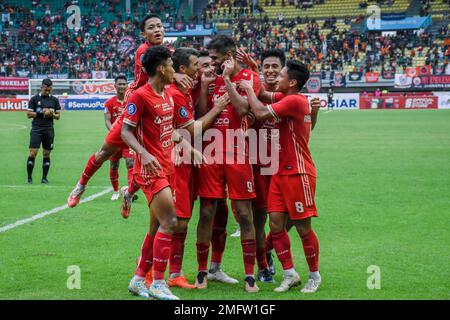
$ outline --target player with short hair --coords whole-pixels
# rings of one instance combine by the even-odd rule
[[[114,81],[114,86],[116,90],[116,95],[105,102],[104,116],[105,120],[105,125],[108,131],[111,129],[112,125],[123,111],[125,107],[124,97],[128,85],[126,75],[118,75]],[[118,180],[119,178],[119,162],[122,157],[125,159],[128,175],[128,181],[133,178],[134,154],[129,148],[125,148],[118,151],[110,157],[110,179],[113,190],[113,194],[110,200],[117,200],[120,196]]]
[[[175,201],[178,223],[173,236],[172,249],[170,259],[170,274],[167,282],[170,287],[175,286],[190,289],[197,287],[188,283],[182,272],[182,264],[184,253],[184,245],[187,233],[188,224],[191,217],[194,201],[197,197],[194,185],[195,175],[194,164],[190,161],[184,161],[183,156],[183,151],[176,148],[175,157],[175,184],[180,192],[176,192],[176,201]],[[214,122],[215,118],[221,113],[229,102],[227,94],[216,100],[214,106],[209,112],[198,119],[194,121],[195,107],[192,95],[192,90],[185,90],[181,85],[171,84],[169,90],[174,102],[174,117],[178,129],[186,141],[194,144],[195,134],[199,135]],[[173,54],[172,58],[174,70],[181,74],[185,74],[194,79],[198,78],[199,68],[198,50],[189,48],[177,48]]]
[[[131,280],[129,286],[129,291],[143,297],[151,297],[164,300],[179,300],[176,296],[172,294],[164,279],[164,275],[171,252],[173,234],[177,226],[177,218],[173,193],[175,192],[174,165],[172,159],[173,142],[183,143],[183,138],[173,132],[173,124],[182,125],[174,117],[173,101],[168,85],[172,83],[174,74],[170,51],[162,46],[154,46],[146,51],[142,59],[142,63],[149,77],[148,83],[140,88],[130,96],[124,116],[121,134],[123,141],[136,152],[136,161],[134,169],[135,180],[146,196],[152,219],[156,219],[159,228],[154,237],[152,253],[148,247],[142,246],[141,260],[153,255],[153,281],[149,288],[145,285],[145,277],[148,270],[143,270],[140,263],[137,268],[135,275]],[[184,141],[185,145],[189,146],[188,150],[193,150],[188,143]]]
[[[249,79],[254,75],[254,90],[259,94],[260,82],[255,72],[243,68],[236,62],[236,46],[232,37],[220,35],[215,37],[208,45],[208,50],[217,75],[219,75],[215,81],[213,93],[209,99],[209,106],[213,98],[228,93],[231,102],[216,120],[212,128],[222,134],[221,147],[205,157],[209,157],[211,164],[203,165],[199,171],[199,188],[198,193],[201,199],[200,217],[197,229],[197,247],[198,273],[196,280],[197,288],[207,288],[207,266],[211,236],[213,219],[215,215],[218,199],[226,198],[226,191],[233,201],[241,228],[241,241],[245,271],[245,290],[250,293],[259,291],[254,278],[255,250],[255,235],[251,207],[251,199],[255,197],[252,170],[248,156],[246,140],[244,136],[249,126],[249,120],[247,116],[249,109],[244,92],[236,88],[237,82],[243,79]],[[226,144],[229,133],[237,133],[238,145],[242,146],[241,150]],[[199,106],[203,112],[208,107],[204,105],[205,98],[204,91]],[[210,144],[204,142],[204,151],[210,149]],[[237,159],[245,161],[241,164],[237,163]],[[218,159],[225,160],[225,163]]]
[[[248,100],[255,117],[259,120],[274,119],[278,121],[280,136],[280,153],[284,153],[280,159],[278,172],[272,176],[269,190],[268,203],[268,211],[270,215],[270,226],[274,247],[284,270],[283,282],[274,291],[283,292],[292,287],[300,284],[300,278],[293,265],[289,238],[286,228],[287,219],[291,219],[301,239],[310,271],[308,281],[301,292],[316,292],[322,280],[319,271],[319,245],[317,237],[311,226],[311,217],[317,217],[318,215],[314,199],[316,179],[316,169],[309,150],[308,145],[312,124],[312,116],[307,97],[301,94],[300,91],[309,78],[309,72],[306,66],[298,61],[291,59],[281,71],[278,77],[278,90],[286,96],[281,101],[264,106],[253,92],[249,81],[241,83],[241,87],[247,92]]]

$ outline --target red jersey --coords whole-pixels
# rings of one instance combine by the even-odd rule
[[[250,124],[248,116],[241,116],[230,103],[217,117],[214,123],[211,127],[221,131],[224,140],[222,146],[226,146],[227,129],[237,130],[241,129],[246,133]],[[248,69],[243,69],[230,80],[234,85],[241,80],[250,80],[253,75],[253,89],[258,97],[261,87],[261,83],[258,74]],[[222,77],[217,77],[214,83],[214,89],[212,93],[208,98],[208,105],[210,109],[213,107],[213,101],[215,97],[224,95],[227,92],[226,85]],[[237,89],[238,93],[243,96],[246,96],[245,90]],[[234,148],[233,152],[227,152],[230,153],[236,154],[236,148]],[[224,147],[224,151],[228,151]],[[247,147],[245,151],[247,151]]]
[[[288,95],[279,102],[267,106],[271,113],[278,122],[280,133],[280,147],[279,168],[277,174],[282,175],[307,174],[316,177],[316,170],[310,152],[308,145],[312,125],[308,99],[305,95],[298,94]]]
[[[139,88],[147,83],[149,78],[147,74],[142,69],[142,63],[141,59],[142,57],[145,53],[152,45],[146,42],[145,42],[140,45],[136,51],[135,56],[134,81],[128,86],[127,91],[131,91],[128,93],[130,94]]]
[[[176,84],[171,84],[169,87],[169,91],[173,99],[174,105],[174,121],[178,130],[178,128],[183,129],[195,122],[194,117],[195,111],[193,99],[191,90],[187,93],[182,92],[177,86]],[[183,158],[182,149],[175,147],[175,161],[177,164],[179,160]],[[176,166],[184,167],[192,165],[188,163],[182,163]]]
[[[119,101],[116,96],[114,96],[106,101],[105,103],[105,107],[104,111],[105,113],[109,113],[111,117],[111,124],[113,124],[116,120],[120,114],[122,114],[123,111],[125,107],[125,105],[124,101]]]
[[[173,130],[173,101],[167,86],[164,90],[164,97],[156,94],[150,84],[146,84],[134,92],[130,97],[124,114],[124,118],[123,122],[136,128],[136,137],[139,143],[152,155],[156,157],[162,168],[164,174],[168,176],[174,173],[173,163],[171,157],[173,146],[172,136]],[[142,166],[140,157],[137,155],[134,171],[142,176],[146,176],[145,172]]]

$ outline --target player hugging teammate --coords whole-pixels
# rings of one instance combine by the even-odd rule
[[[300,284],[300,279],[294,268],[287,226],[295,226],[302,241],[310,272],[309,278],[302,292],[316,292],[321,282],[318,265],[319,247],[317,238],[311,227],[311,217],[318,216],[314,200],[316,172],[308,146],[310,133],[317,119],[319,103],[316,99],[309,101],[300,91],[310,76],[306,66],[296,60],[285,63],[284,53],[274,50],[263,53],[262,68],[265,83],[261,84],[257,71],[258,66],[243,51],[238,51],[232,37],[218,35],[208,44],[208,55],[186,48],[178,48],[173,55],[162,45],[164,30],[158,16],[144,18],[142,25],[143,36],[148,40],[136,54],[136,78],[125,96],[126,108],[113,125],[102,149],[92,156],[80,180],[68,199],[71,208],[78,203],[89,179],[108,158],[122,148],[128,147],[135,152],[134,168],[128,186],[122,189],[123,201],[120,213],[126,218],[130,215],[132,195],[141,188],[146,197],[150,211],[150,228],[144,239],[137,268],[128,288],[131,293],[147,298],[170,300],[179,299],[168,288],[207,289],[208,281],[239,283],[222,271],[221,263],[225,245],[228,210],[225,198],[230,198],[241,232],[244,289],[251,294],[259,291],[256,280],[273,283],[270,261],[266,258],[267,251],[273,247],[284,269],[283,282],[273,290],[280,293]],[[188,283],[182,272],[185,240],[196,196],[200,196],[200,211],[196,238],[198,270],[194,285]],[[261,159],[250,152],[248,131],[265,130],[264,143],[256,142],[272,150],[270,166],[277,168],[268,175],[264,168],[269,164]],[[266,238],[263,230],[269,213],[270,234]],[[210,246],[212,250],[211,267],[207,268]],[[169,276],[166,282],[164,275],[169,264]],[[250,64],[250,69],[244,68],[240,62]],[[257,279],[255,279],[255,261],[258,265]]]

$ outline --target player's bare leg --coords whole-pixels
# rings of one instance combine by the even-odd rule
[[[126,158],[126,161],[128,173],[128,185],[121,188],[122,201],[121,208],[121,214],[124,219],[128,218],[131,212],[131,207],[133,201],[137,200],[137,196],[135,193],[140,189],[139,184],[135,182],[133,177],[134,158]]]
[[[321,283],[321,276],[319,272],[319,245],[317,237],[314,231],[311,227],[311,217],[305,219],[296,221],[293,222],[300,237],[302,241],[303,246],[306,259],[308,264],[309,270],[309,274],[308,281],[304,287],[300,292],[307,293],[313,293],[317,291]]]
[[[119,149],[117,146],[111,145],[105,142],[102,146],[100,150],[95,153],[90,157],[81,177],[77,184],[70,194],[67,200],[69,208],[75,207],[79,202],[89,180],[102,165],[106,161]]]
[[[177,226],[174,232],[172,242],[172,249],[169,262],[170,263],[169,276],[167,283],[170,287],[178,287],[186,289],[193,289],[197,286],[188,283],[182,272],[182,265],[184,254],[185,241],[187,233],[189,220],[191,219],[186,218],[182,218],[178,217],[178,221]]]
[[[265,226],[267,218],[267,212],[266,208],[258,208],[260,209],[253,208],[253,219],[255,228],[256,246],[256,258],[258,266],[258,280],[263,282],[270,283],[275,283],[269,267],[266,255],[266,243]]]
[[[254,293],[260,291],[255,281],[254,274],[254,268],[256,256],[256,250],[255,229],[253,221],[253,215],[251,201],[249,200],[234,200],[233,204],[240,227],[241,233],[241,242],[243,253],[243,257],[245,272],[245,289],[247,292]]]
[[[114,201],[119,199],[120,195],[119,189],[118,189],[119,169],[119,160],[115,161],[111,160],[110,163],[110,178],[111,184],[113,188],[113,193],[111,199],[112,200]]]
[[[270,223],[269,223],[272,236],[273,245],[279,259],[283,267],[283,279],[279,287],[274,289],[275,292],[283,292],[288,291],[292,287],[300,285],[301,281],[297,272],[295,271],[291,253],[290,240],[286,230],[286,225],[288,218],[288,213],[272,212],[270,215]]]
[[[217,204],[218,199],[201,198],[199,220],[197,227],[197,240],[196,244],[197,248],[198,273],[197,275],[195,284],[197,288],[202,289],[207,289],[207,278],[209,249],[212,235],[213,220],[216,212]]]

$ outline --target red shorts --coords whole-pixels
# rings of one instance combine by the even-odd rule
[[[318,215],[314,199],[316,183],[316,178],[308,175],[277,175],[272,176],[269,190],[268,203],[268,212],[288,212],[290,220],[299,220],[311,217],[317,217]]]
[[[124,142],[121,137],[121,132],[123,121],[123,119],[119,118],[113,124],[105,139],[105,142],[110,145],[116,146],[122,149],[124,148],[128,148],[128,147]]]
[[[253,208],[258,209],[266,209],[270,183],[272,175],[261,175],[261,167],[257,166],[253,166],[254,180],[255,186],[256,198],[252,202]]]
[[[134,158],[135,152],[131,149],[128,147],[126,148],[124,148],[120,149],[110,157],[110,161],[114,162],[118,162],[122,157],[126,159],[129,158]]]
[[[252,164],[210,164],[208,165],[201,165],[199,172],[199,178],[198,195],[201,197],[219,199],[227,197],[227,189],[229,194],[229,198],[233,200],[249,200],[256,197],[254,186]]]
[[[175,168],[175,183],[177,187],[178,192],[175,192],[175,201],[177,217],[187,219],[191,218],[194,202],[196,198],[196,193],[194,187],[194,174],[195,174],[193,166],[180,166]]]
[[[156,176],[150,176],[148,175],[144,176],[140,174],[134,173],[134,181],[139,184],[141,189],[147,198],[148,206],[150,206],[154,196],[159,192],[165,188],[170,187],[172,191],[172,195],[175,195],[175,183],[173,175],[166,176],[164,175],[160,177]]]

